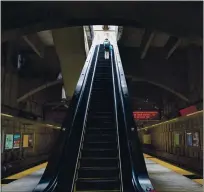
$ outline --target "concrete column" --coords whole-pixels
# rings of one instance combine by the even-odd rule
[[[52,31],[53,38],[56,50],[57,53],[60,61],[61,68],[63,81],[64,81],[64,86],[67,98],[68,97],[72,97],[82,69],[84,65],[86,57],[84,45],[84,40],[83,27],[71,27],[69,28],[65,28],[53,30]]]
[[[85,46],[86,58],[88,56],[89,50],[88,38],[85,30],[85,26],[84,29],[84,42]]]

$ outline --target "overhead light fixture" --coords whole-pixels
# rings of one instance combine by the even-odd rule
[[[197,114],[203,112],[203,110],[199,111],[186,115],[187,116],[189,116]]]
[[[9,117],[14,117],[12,115],[1,113],[2,116]]]
[[[46,124],[46,126],[52,127],[54,126],[50,124]]]

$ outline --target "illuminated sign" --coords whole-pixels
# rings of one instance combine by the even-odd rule
[[[21,137],[20,134],[14,134],[13,141],[13,148],[20,148]]]
[[[5,145],[5,149],[12,149],[13,147],[13,134],[6,134]]]
[[[23,147],[28,147],[33,148],[33,135],[31,134],[27,135],[24,135],[23,138]]]
[[[189,114],[193,113],[197,111],[197,108],[195,106],[191,106],[186,108],[185,108],[181,110],[180,111],[181,116],[185,116]]]
[[[133,112],[134,119],[139,120],[157,120],[159,119],[159,115],[158,111],[135,111],[137,112]]]

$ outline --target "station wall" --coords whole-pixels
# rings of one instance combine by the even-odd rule
[[[202,173],[203,169],[203,111],[200,111],[188,116],[178,118],[170,120],[171,121],[164,122],[147,127],[138,130],[140,139],[143,146],[144,152],[154,155],[172,162],[179,165],[187,168],[198,173]]]
[[[23,119],[6,117],[2,116],[1,121],[1,149],[2,171],[2,176],[4,177],[11,174],[16,172],[27,168],[38,163],[46,161],[58,136],[59,130],[51,128],[45,125],[35,124],[33,121],[33,124],[27,123],[22,120]]]

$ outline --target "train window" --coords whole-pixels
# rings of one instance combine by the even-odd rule
[[[180,141],[181,135],[178,133],[174,133],[174,146],[179,146],[180,145]]]
[[[24,148],[28,147],[29,148],[33,148],[33,134],[24,134],[23,137],[23,146]]]
[[[143,137],[143,143],[146,144],[151,144],[151,135],[149,134],[145,134]]]
[[[198,132],[194,132],[193,134],[193,138],[192,142],[194,147],[199,147],[199,133]]]
[[[192,133],[188,132],[187,134],[186,132],[186,138],[187,144],[186,142],[187,146],[192,146]]]
[[[5,137],[5,148],[6,150],[14,148],[13,147],[13,134],[6,134]]]
[[[168,126],[170,132],[171,130],[171,124],[169,122]]]
[[[13,135],[13,148],[20,148],[21,140],[21,135],[18,133],[17,133]]]

